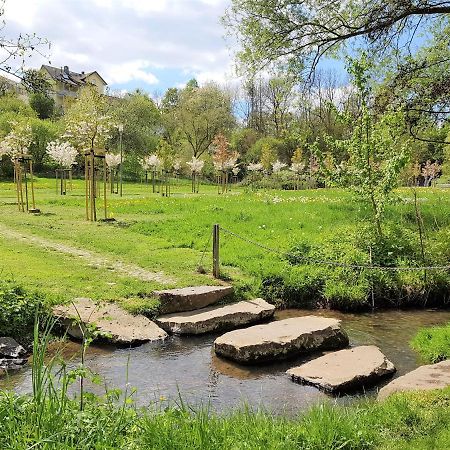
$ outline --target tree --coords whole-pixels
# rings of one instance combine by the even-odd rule
[[[114,118],[115,122],[123,124],[122,146],[125,157],[125,161],[124,168],[134,174],[138,171],[139,160],[149,153],[156,150],[160,138],[163,133],[161,114],[155,103],[146,93],[140,91],[136,91],[125,95],[123,99],[117,100],[110,105],[111,110],[111,114]],[[113,129],[110,144],[111,148],[119,148],[120,135],[118,129]]]
[[[64,137],[70,141],[79,151],[87,152],[105,148],[115,124],[110,113],[110,106],[106,97],[93,88],[87,88],[82,91],[80,96],[73,104],[68,111],[65,118],[65,133]]]
[[[361,103],[361,114],[356,121],[351,135],[348,139],[336,140],[331,139],[331,147],[337,147],[348,152],[349,160],[335,167],[331,157],[325,157],[322,163],[326,178],[330,178],[340,185],[349,186],[365,201],[369,203],[372,214],[372,219],[375,224],[378,237],[382,237],[382,223],[385,206],[392,191],[396,186],[399,175],[408,161],[406,150],[408,143],[398,131],[402,118],[401,113],[395,112],[387,113],[376,122],[370,111],[369,102],[372,96],[368,81],[368,72],[370,65],[364,58],[359,61],[354,59],[350,65],[349,70],[353,77]],[[354,121],[353,117],[349,116],[347,120]]]
[[[413,35],[424,18],[436,19],[450,13],[450,2],[438,0],[373,0],[369,2],[362,0],[356,0],[347,2],[323,0],[232,0],[232,6],[224,17],[224,21],[233,35],[237,35],[241,45],[240,60],[246,64],[253,70],[281,60],[296,67],[305,60],[313,69],[322,56],[336,50],[341,46],[356,38],[361,38],[372,47],[383,49],[399,41],[396,39],[408,33]]]
[[[3,32],[0,37],[0,71],[2,71],[16,76],[21,78],[21,72],[29,56],[34,53],[44,56],[43,49],[50,46],[49,41],[39,37],[35,34],[21,33],[16,37],[7,37],[5,32]],[[5,15],[5,0],[0,0],[0,17]],[[1,28],[4,29],[6,25],[4,19]]]
[[[47,119],[51,118],[54,114],[55,107],[55,103],[54,99],[45,94],[41,93],[34,93],[30,95],[29,101],[30,105],[37,114],[40,119]]]
[[[229,96],[220,89],[217,85],[211,83],[199,88],[187,88],[181,91],[179,103],[175,109],[164,115],[164,121],[166,129],[171,130],[173,134],[179,133],[180,138],[186,141],[194,157],[197,158],[204,154],[209,148],[214,138],[217,134],[229,131],[233,126],[235,122]]]

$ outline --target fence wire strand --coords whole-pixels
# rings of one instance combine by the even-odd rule
[[[328,260],[320,260],[299,255],[273,248],[257,242],[249,238],[240,235],[232,231],[220,226],[220,230],[229,235],[267,251],[277,254],[284,257],[292,256],[307,264],[318,265],[325,265],[343,268],[366,270],[404,271],[418,271],[433,270],[440,271],[438,270],[446,271],[450,270],[450,265],[440,266],[423,266],[419,267],[393,266],[383,266],[368,264],[351,264]]]

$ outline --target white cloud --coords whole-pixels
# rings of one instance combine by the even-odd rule
[[[198,76],[200,83],[212,79],[219,82],[228,78],[231,71],[231,57],[223,40],[224,30],[220,23],[220,18],[231,0],[14,0],[7,0],[5,17],[7,24],[6,32],[13,36],[22,33],[35,33],[52,41],[49,61],[56,67],[67,65],[75,71],[97,70],[113,88],[131,82],[145,86],[166,85],[158,71],[170,72],[173,84],[186,82],[183,72],[190,77]],[[45,58],[34,56],[26,64],[37,67],[46,62]]]
[[[141,60],[137,60],[119,64],[114,64],[105,68],[104,75],[111,84],[122,84],[127,82],[132,79],[143,81],[150,85],[157,84],[159,81],[151,72],[145,71],[149,66],[148,62]]]

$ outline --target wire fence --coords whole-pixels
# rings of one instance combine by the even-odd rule
[[[384,266],[373,264],[355,264],[323,259],[325,260],[311,258],[307,256],[303,256],[271,247],[239,234],[224,227],[220,226],[220,230],[224,233],[268,252],[273,253],[285,258],[292,257],[306,264],[313,265],[327,266],[360,270],[372,270],[395,271],[450,271],[450,265],[422,266]],[[200,265],[201,266],[206,251],[211,240],[211,234],[209,239],[201,256]]]

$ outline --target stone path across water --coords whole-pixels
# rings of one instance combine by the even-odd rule
[[[241,363],[251,363],[284,359],[291,356],[309,353],[316,351],[337,349],[345,347],[349,344],[348,336],[342,328],[340,320],[314,316],[305,316],[272,322],[268,324],[253,326],[245,329],[228,332],[216,339],[214,343],[214,349],[217,354]]]
[[[360,346],[354,348],[337,351],[315,359],[299,366],[288,370],[287,374],[291,376],[293,381],[313,385],[329,392],[342,392],[361,387],[368,387],[375,383],[382,378],[394,373],[396,368],[381,351],[377,346]]]
[[[274,306],[259,298],[254,300],[235,303],[222,306],[213,306],[186,312],[176,313],[161,316],[156,319],[156,323],[167,332],[177,334],[191,334],[191,335],[208,333],[217,330],[228,330],[268,319],[273,316],[275,310]]]
[[[378,395],[378,400],[381,400],[394,393],[400,391],[423,390],[429,390],[445,388],[445,387],[450,386],[450,359],[436,364],[422,366],[392,381],[381,389]]]
[[[175,283],[174,279],[166,275],[162,272],[151,272],[137,265],[110,258],[88,250],[79,248],[49,240],[35,235],[25,234],[15,230],[6,227],[0,224],[0,235],[10,239],[23,241],[29,244],[41,247],[48,250],[53,250],[68,255],[79,257],[89,264],[99,268],[108,269],[124,275],[144,281],[155,282],[165,285]]]
[[[92,327],[99,336],[115,344],[136,344],[151,341],[163,340],[167,337],[167,333],[150,320],[142,315],[132,315],[113,303],[96,302],[87,298],[80,298],[74,300],[72,304],[65,306],[58,306],[53,309],[54,314],[66,328],[69,335],[78,339],[82,338],[86,328]]]

